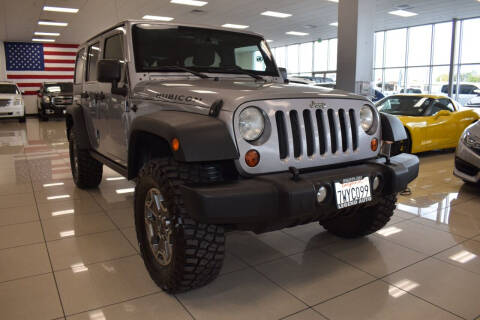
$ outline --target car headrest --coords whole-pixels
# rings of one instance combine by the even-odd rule
[[[203,45],[196,50],[193,60],[193,64],[196,66],[207,67],[212,65],[215,61],[215,50],[213,46],[207,45]]]

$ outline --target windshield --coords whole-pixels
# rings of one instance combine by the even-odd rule
[[[73,93],[73,84],[71,83],[56,83],[54,84],[45,84],[44,87],[46,92],[51,93],[56,93],[60,92],[67,93]]]
[[[0,84],[0,94],[20,94],[20,93],[17,88],[16,85],[10,84]]]
[[[157,25],[153,24],[138,24],[132,27],[136,72],[150,72],[173,71],[161,67],[178,66],[201,72],[224,73],[242,73],[241,69],[260,76],[279,76],[271,52],[263,39],[257,36],[233,32],[190,27]],[[179,69],[175,72],[184,72]]]
[[[433,99],[419,96],[390,96],[380,101],[377,105],[378,111],[394,115],[417,116],[422,116],[431,103]]]

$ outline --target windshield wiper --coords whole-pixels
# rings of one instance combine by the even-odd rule
[[[173,70],[178,70],[188,72],[194,75],[203,79],[205,79],[212,78],[207,75],[203,73],[195,71],[191,69],[185,67],[174,65],[170,65],[172,66],[161,66],[156,69],[156,71],[163,70],[168,70],[166,71]]]
[[[248,75],[253,78],[257,80],[266,80],[261,76],[256,74],[248,71],[238,66],[234,65],[230,66],[226,66],[222,67],[222,69],[227,70],[232,70],[237,71],[243,74]]]

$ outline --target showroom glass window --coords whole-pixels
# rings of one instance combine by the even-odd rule
[[[99,42],[89,46],[88,53],[88,62],[87,77],[87,81],[97,81],[97,64],[100,52]]]
[[[299,70],[299,45],[291,45],[287,47],[287,70],[288,74],[298,74]]]
[[[86,48],[82,48],[78,53],[77,55],[75,69],[75,73],[74,80],[75,78],[75,83],[82,83],[84,80],[86,60],[85,52],[86,54]]]
[[[241,68],[260,75],[273,76],[279,76],[274,64],[271,53],[263,38],[253,35],[227,31],[191,27],[158,25],[152,24],[137,24],[132,27],[132,35],[136,68],[136,72],[154,72],[171,71],[172,66],[181,66],[190,68],[197,71],[220,73],[242,73],[235,69]]]

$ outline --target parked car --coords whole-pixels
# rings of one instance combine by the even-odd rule
[[[16,84],[11,82],[0,82],[0,118],[10,118],[17,119],[21,122],[25,122],[25,106],[23,97],[21,92]]]
[[[463,106],[465,106],[469,104],[472,99],[478,96],[478,92],[480,92],[476,90],[480,90],[480,84],[476,83],[460,83],[459,88],[458,102]],[[442,86],[441,91],[443,94],[448,94],[448,84],[446,84]],[[456,95],[457,93],[457,86],[453,85],[453,94]]]
[[[38,92],[37,99],[37,107],[39,116],[42,121],[47,121],[51,117],[56,117],[63,116],[66,112],[66,107],[73,103],[73,83],[65,82],[47,82],[42,84]]]
[[[402,95],[394,95],[384,98],[376,104],[378,111],[397,116],[401,121],[405,127],[408,138],[405,140],[394,145],[395,153],[403,152],[416,153],[432,150],[441,149],[455,148],[458,142],[459,137],[467,126],[479,119],[479,116],[471,110],[460,110],[460,105],[455,101],[445,96],[404,94]]]
[[[454,175],[460,178],[466,182],[475,183],[479,183],[480,181],[480,122],[477,122],[467,127],[459,140],[455,156],[455,160]]]
[[[409,88],[405,89],[402,89],[401,88],[400,93],[417,94],[422,94],[422,90],[418,88]]]
[[[304,78],[298,77],[289,76],[288,79],[289,82],[293,84],[300,84],[309,85],[311,86],[316,85],[316,82]]]
[[[368,99],[342,91],[286,84],[281,76],[264,38],[256,33],[234,31],[223,28],[173,24],[142,20],[124,22],[107,29],[80,46],[76,59],[74,93],[79,99],[67,109],[66,123],[73,179],[78,188],[96,188],[102,180],[103,163],[136,183],[134,202],[135,225],[141,255],[152,279],[167,292],[185,291],[207,284],[219,274],[225,255],[225,231],[230,230],[247,230],[261,233],[315,221],[337,236],[350,238],[368,235],[384,227],[394,212],[397,193],[403,190],[418,174],[419,162],[417,156],[402,154],[386,159],[389,155],[380,156],[381,139],[400,141],[406,138],[402,124],[393,116],[379,114]]]

